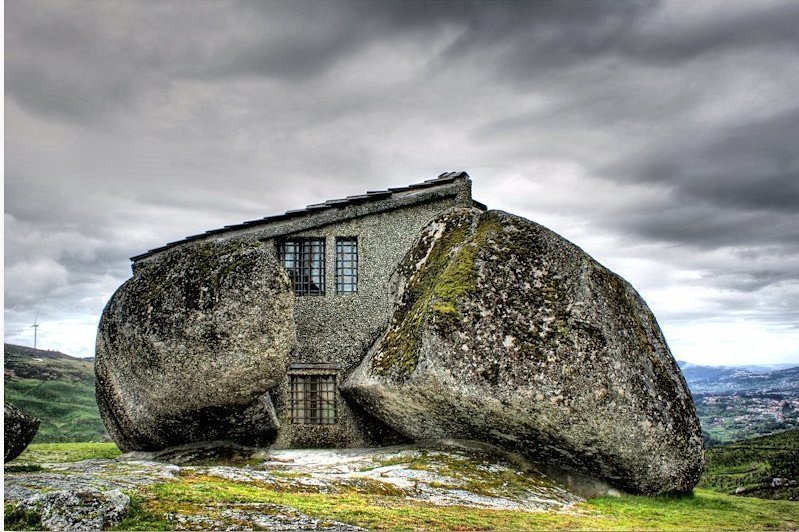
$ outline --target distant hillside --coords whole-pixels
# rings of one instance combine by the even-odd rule
[[[705,393],[716,393],[747,392],[753,391],[762,392],[774,392],[778,391],[799,393],[799,366],[771,371],[765,370],[755,371],[745,368],[718,366],[706,366],[681,363],[681,369],[692,392],[696,394]]]
[[[42,421],[39,430],[33,441],[38,443],[84,441],[104,441],[108,439],[97,408],[94,392],[94,378],[93,359],[76,358],[57,351],[40,350],[11,344],[4,344],[4,368],[5,400],[11,402],[26,412],[37,417]]]
[[[799,430],[792,430],[783,433],[749,439],[713,448],[707,451],[705,471],[698,486],[731,493],[761,498],[799,500]]]
[[[754,365],[747,368],[703,366],[679,362],[693,397],[708,446],[799,428],[799,366],[768,371]]]

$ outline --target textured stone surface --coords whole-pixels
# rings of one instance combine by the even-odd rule
[[[130,504],[130,498],[118,490],[111,490],[104,492],[88,489],[82,489],[77,491],[68,490],[54,491],[34,495],[18,503],[18,509],[27,512],[34,512],[39,513],[43,529],[53,531],[98,531],[103,530],[119,522],[127,511]]]
[[[24,451],[35,435],[39,427],[40,421],[36,418],[26,414],[10,403],[4,403],[4,462],[12,460]]]
[[[181,465],[202,462],[227,460],[232,461],[240,461],[265,456],[263,449],[240,445],[230,441],[204,441],[169,447],[158,451],[133,451],[122,454],[119,459],[123,461],[154,461]]]
[[[462,437],[484,441],[608,481],[624,490],[649,494],[688,491],[696,484],[703,464],[701,431],[687,387],[651,311],[629,284],[560,236],[533,222],[502,212],[455,209],[432,221],[401,264],[395,290],[396,304],[390,327],[343,386],[343,391],[357,400],[365,409],[411,439]]]
[[[72,493],[86,490],[105,493],[117,490],[147,494],[150,485],[210,477],[240,484],[252,485],[282,493],[369,493],[387,497],[388,504],[394,498],[409,499],[442,506],[467,506],[498,510],[535,511],[557,511],[566,509],[583,499],[572,489],[565,487],[557,474],[544,473],[540,467],[514,455],[491,446],[459,441],[440,441],[418,444],[376,448],[265,450],[243,462],[236,457],[210,459],[203,465],[178,465],[138,460],[88,460],[71,463],[41,463],[38,470],[6,472],[4,480],[5,503],[17,503],[50,492]],[[300,529],[333,526],[336,522],[314,520],[291,507],[210,502],[181,507],[172,517],[178,528],[226,529],[233,524],[251,528],[282,528],[295,526]],[[593,494],[605,495],[607,490]]]
[[[5,470],[3,495],[6,502],[19,502],[41,493],[56,491],[74,491],[88,490],[104,492],[117,489],[130,492],[145,486],[179,480],[180,466],[160,462],[142,461],[124,461],[108,459],[92,459],[75,462],[35,464],[31,472]]]
[[[220,439],[262,443],[273,439],[278,423],[268,392],[284,378],[290,356],[297,342],[293,315],[294,297],[286,274],[278,264],[271,248],[253,240],[231,240],[222,242],[205,242],[178,247],[137,267],[134,276],[116,291],[104,310],[99,326],[96,351],[97,400],[104,423],[117,445],[124,450],[154,450],[181,443]]]

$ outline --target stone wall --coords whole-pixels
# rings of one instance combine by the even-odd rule
[[[440,213],[451,207],[469,202],[468,181],[463,194],[436,198],[426,203],[370,215],[291,234],[286,236],[324,237],[326,258],[325,279],[326,291],[324,296],[298,296],[295,303],[298,345],[293,363],[312,364],[339,364],[338,383],[342,382],[360,362],[372,344],[384,330],[390,316],[392,306],[390,290],[392,277],[398,264],[416,240],[421,229]],[[338,423],[334,425],[291,425],[288,376],[273,396],[281,425],[275,447],[350,447],[399,441],[394,433],[337,392]],[[336,237],[358,237],[358,293],[336,294],[335,247]],[[272,244],[277,254],[276,242],[272,240]]]

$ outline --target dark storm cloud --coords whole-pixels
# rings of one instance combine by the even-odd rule
[[[607,170],[606,174],[636,181],[646,181],[662,183],[674,189],[683,201],[701,200],[714,205],[759,210],[776,210],[796,213],[799,200],[799,107],[762,120],[737,123],[709,138],[681,138],[667,151],[658,150],[639,154],[639,159],[623,161]]]
[[[668,282],[642,268],[637,286],[656,295],[661,285],[712,290],[701,309],[665,304],[660,314],[675,323],[747,313],[763,323],[796,324],[799,299],[799,160],[799,109],[794,98],[799,84],[799,5],[795,2],[537,2],[63,2],[19,0],[6,2],[6,331],[25,331],[35,306],[68,323],[78,318],[89,334],[104,301],[129,273],[127,257],[186,235],[323,200],[404,183],[462,167],[473,175],[479,200],[550,222],[606,261],[653,263],[670,275]]]

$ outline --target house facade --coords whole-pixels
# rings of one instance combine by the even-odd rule
[[[338,387],[359,364],[370,347],[383,333],[390,317],[392,278],[398,264],[415,242],[421,230],[439,214],[453,207],[486,207],[471,198],[471,182],[467,172],[450,172],[418,184],[329,201],[279,215],[218,229],[177,241],[132,258],[134,269],[161,253],[182,243],[208,239],[255,238],[270,246],[289,275],[294,287],[297,345],[289,371],[282,384],[270,393],[280,424],[274,447],[351,447],[391,443],[399,437],[340,393]]]

